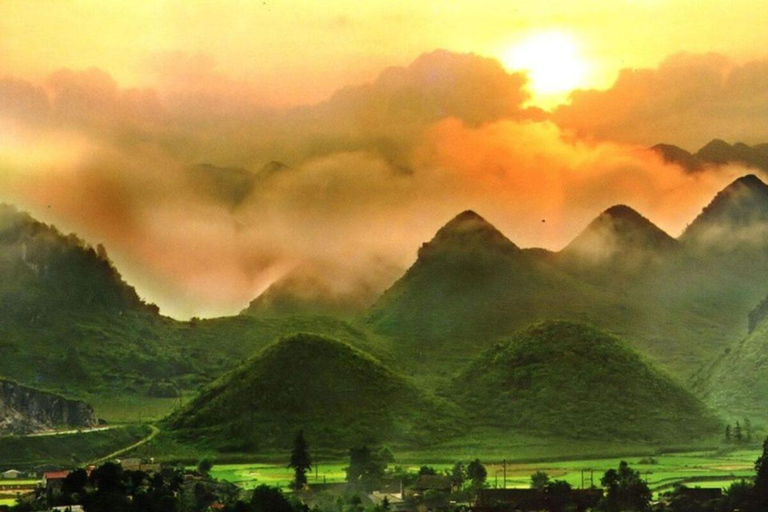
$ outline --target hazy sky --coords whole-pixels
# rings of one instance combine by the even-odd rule
[[[296,104],[321,100],[340,87],[373,79],[383,67],[407,64],[423,52],[439,48],[503,58],[511,48],[532,34],[556,29],[570,33],[579,43],[591,69],[586,85],[607,86],[620,69],[654,66],[671,53],[682,52],[702,53],[716,51],[740,60],[761,57],[768,42],[768,33],[762,29],[768,17],[764,4],[756,0],[555,0],[544,2],[504,0],[329,1],[231,1],[159,0],[134,2],[69,0],[2,0],[0,23],[0,52],[3,71],[40,79],[59,67],[84,68],[94,66],[109,72],[122,86],[162,86],[166,74],[179,71],[178,53],[210,59],[215,70],[234,80],[252,82],[262,101]]]
[[[415,256],[417,247],[456,213],[472,207],[502,229],[518,245],[560,249],[601,210],[619,202],[631,204],[675,237],[723,185],[748,170],[732,166],[693,174],[664,163],[645,148],[661,141],[694,150],[713,138],[752,143],[768,142],[768,11],[757,1],[569,0],[544,2],[486,1],[258,1],[254,2],[4,0],[0,2],[0,197],[95,243],[103,242],[127,279],[166,313],[180,317],[236,312],[273,282],[294,273],[330,275],[340,294],[383,289]]]

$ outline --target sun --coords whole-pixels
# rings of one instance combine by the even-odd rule
[[[581,53],[581,45],[571,34],[561,31],[545,31],[529,35],[505,51],[501,58],[503,64],[510,70],[526,72],[530,81],[528,87],[533,96],[533,102],[540,106],[551,106],[566,100],[568,93],[587,84],[588,65]]]

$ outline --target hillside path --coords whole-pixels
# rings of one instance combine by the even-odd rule
[[[90,464],[99,464],[118,457],[123,454],[128,452],[145,444],[152,440],[160,433],[160,429],[154,425],[150,424],[147,426],[149,426],[152,431],[149,435],[134,443],[98,459],[91,461]]]

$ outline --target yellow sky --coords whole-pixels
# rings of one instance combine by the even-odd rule
[[[153,86],[161,79],[158,72],[180,52],[213,58],[218,73],[259,85],[263,102],[304,103],[324,98],[340,86],[372,80],[384,66],[407,64],[423,52],[439,48],[499,57],[532,33],[549,30],[566,31],[578,40],[589,67],[589,86],[607,87],[621,67],[653,67],[670,53],[716,51],[740,60],[761,56],[768,47],[768,32],[763,30],[768,14],[761,1],[669,0],[555,0],[540,2],[502,0],[406,1],[291,0],[227,1],[157,0],[152,1],[58,0],[1,0],[0,5],[0,73],[39,79],[59,67],[83,68],[94,66],[108,71],[122,86]]]
[[[165,312],[180,317],[237,312],[277,279],[295,271],[314,272],[332,282],[334,292],[382,290],[412,261],[419,246],[456,213],[471,208],[487,216],[519,245],[562,249],[601,209],[627,203],[676,236],[728,181],[747,171],[737,165],[692,175],[643,149],[662,141],[695,150],[715,137],[754,144],[768,141],[768,31],[768,10],[755,0],[552,0],[545,2],[498,0],[372,1],[324,0],[192,1],[0,0],[0,197],[108,249],[124,276]],[[317,103],[343,87],[352,86],[329,102],[301,109],[264,110],[261,106]],[[521,65],[538,85],[531,103],[551,109],[551,116],[530,107]],[[268,173],[275,159],[297,172]],[[243,185],[238,168],[263,180]],[[600,88],[604,91],[579,91],[568,100],[570,88]],[[614,84],[620,69],[648,68],[625,74]]]

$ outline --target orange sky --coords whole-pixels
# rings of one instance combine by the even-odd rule
[[[214,69],[234,80],[252,83],[264,102],[303,103],[321,100],[341,86],[373,79],[384,66],[407,64],[423,52],[439,48],[500,58],[532,33],[550,30],[566,31],[579,41],[590,66],[588,86],[608,86],[620,68],[652,67],[673,52],[719,52],[739,60],[760,57],[768,44],[768,34],[760,28],[768,21],[768,13],[757,0],[554,0],[542,3],[502,0],[352,1],[348,0],[236,1],[157,0],[131,2],[96,0],[4,0],[0,9],[0,72],[39,78],[61,67],[84,68],[92,66],[105,70],[124,86],[156,86],[183,65],[173,56],[179,53],[210,58]]]
[[[626,202],[676,237],[721,187],[750,170],[733,165],[695,174],[661,161],[646,148],[661,141],[694,150],[713,138],[753,143],[768,142],[768,33],[762,29],[768,14],[757,2],[610,0],[532,2],[488,1],[353,2],[349,1],[175,1],[117,2],[73,0],[0,1],[0,200],[11,202],[94,243],[104,243],[126,278],[165,313],[180,317],[235,313],[277,279],[295,272],[332,274],[339,293],[384,289],[413,259],[419,246],[456,213],[471,207],[492,221],[519,245],[560,249],[603,209]],[[273,160],[289,166],[276,173]]]

